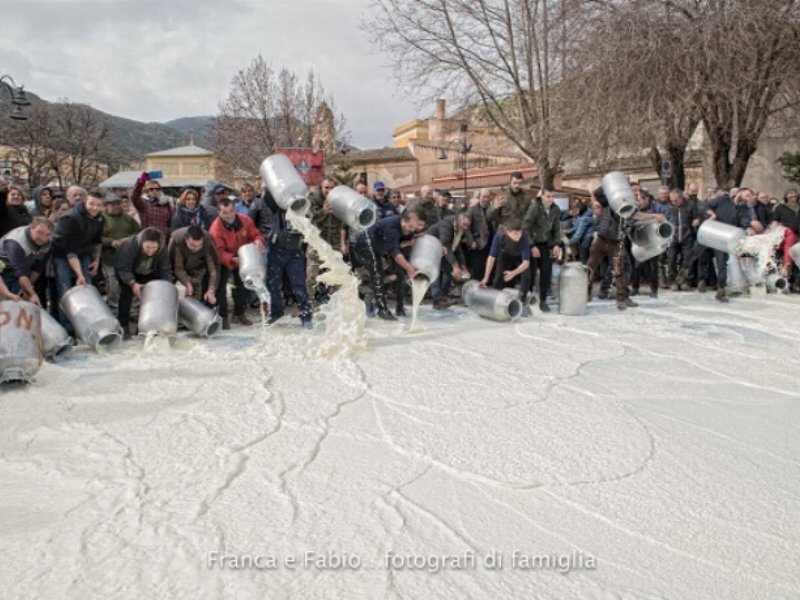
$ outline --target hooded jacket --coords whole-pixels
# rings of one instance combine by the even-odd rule
[[[31,217],[42,216],[46,216],[41,208],[40,199],[41,195],[44,190],[50,191],[51,195],[51,203],[52,201],[52,189],[47,186],[39,186],[33,189],[32,195],[34,206],[29,212]]]
[[[166,246],[164,234],[160,231],[159,247],[156,253],[151,257],[146,256],[142,250],[142,240],[143,232],[139,232],[136,236],[127,239],[120,247],[117,253],[115,268],[118,279],[131,287],[136,281],[136,276],[153,276],[158,279],[172,282],[172,275],[168,252]]]
[[[80,202],[66,212],[57,222],[52,244],[54,257],[67,259],[71,256],[79,257],[92,255],[96,247],[100,246],[102,238],[104,219],[102,212],[95,217],[90,216],[86,209],[84,203]]]

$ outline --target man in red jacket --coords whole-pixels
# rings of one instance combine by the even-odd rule
[[[233,202],[224,197],[218,204],[218,216],[211,225],[209,232],[214,242],[221,264],[221,274],[217,296],[219,304],[220,314],[223,318],[223,329],[229,329],[228,307],[226,286],[229,272],[233,275],[235,287],[233,291],[234,309],[233,321],[245,325],[253,325],[251,321],[244,315],[247,298],[247,293],[239,273],[238,254],[239,248],[249,243],[255,243],[261,252],[265,252],[265,241],[263,235],[249,216],[237,213]]]

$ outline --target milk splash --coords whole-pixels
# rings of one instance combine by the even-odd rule
[[[418,321],[418,313],[420,305],[430,284],[429,278],[422,276],[417,276],[411,281],[412,293],[412,321],[408,333],[411,334],[421,333],[425,331],[425,327]]]
[[[338,288],[331,296],[329,302],[321,307],[320,311],[324,317],[324,335],[320,338],[315,336],[305,351],[306,356],[313,358],[349,358],[365,348],[363,333],[366,321],[364,306],[358,295],[358,279],[353,275],[349,266],[344,261],[341,253],[336,251],[320,236],[318,228],[305,216],[287,210],[287,220],[303,235],[305,240],[318,255],[322,268],[327,270],[317,278],[330,288]]]

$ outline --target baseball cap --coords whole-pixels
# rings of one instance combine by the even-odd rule
[[[373,190],[384,190],[385,186],[383,182],[381,181],[375,181],[373,185]]]

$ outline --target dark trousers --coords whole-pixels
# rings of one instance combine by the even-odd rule
[[[532,258],[531,265],[531,275],[530,273],[531,287],[536,279],[537,270],[539,275],[539,298],[541,303],[545,302],[551,287],[552,275],[552,259],[550,255],[550,249],[547,243],[536,243],[535,246],[539,251],[539,258]]]
[[[438,278],[431,284],[431,296],[434,300],[441,297],[447,297],[452,286],[452,266],[448,260],[443,257],[441,260],[440,270]]]
[[[123,330],[123,332],[128,333],[128,328],[130,320],[131,305],[134,297],[133,288],[129,285],[118,278],[120,289],[120,294],[118,308],[118,319]],[[143,285],[157,278],[153,275],[143,275],[135,274],[135,282]]]
[[[634,290],[639,291],[641,279],[645,278],[650,288],[651,292],[657,292],[658,288],[658,257],[655,257],[641,263],[636,264],[633,269],[631,279],[631,285]]]
[[[485,272],[486,264],[490,249],[488,245],[482,250],[467,250],[467,262],[468,268],[473,279],[481,280]]]
[[[509,282],[505,282],[503,278],[503,273],[509,270],[513,270],[520,266],[522,262],[520,256],[511,256],[501,251],[497,257],[493,282],[494,289],[501,289],[509,287],[513,287],[518,280],[519,284],[520,293],[527,296],[531,287],[531,269],[529,268]]]
[[[623,301],[628,297],[628,291],[626,283],[624,260],[625,254],[622,242],[617,240],[610,240],[605,238],[597,237],[594,241],[591,247],[589,259],[587,265],[589,272],[589,287],[588,292],[591,296],[591,287],[595,277],[598,275],[598,269],[604,259],[608,258],[609,264],[609,270],[613,270],[613,273],[616,277],[616,298],[618,302]]]
[[[284,315],[283,299],[281,289],[284,278],[286,276],[293,295],[299,306],[301,320],[311,319],[312,312],[306,286],[306,275],[305,254],[303,250],[289,250],[272,246],[269,250],[267,265],[267,286],[271,297],[270,312],[270,318],[278,318]],[[241,305],[244,306],[244,298]]]
[[[728,257],[727,253],[711,249],[698,243],[695,243],[690,254],[690,265],[698,262],[698,281],[706,281],[709,285],[713,274],[711,267],[711,259],[712,255],[716,268],[716,276],[717,286],[722,289],[726,288],[727,280],[727,263]]]
[[[677,275],[678,269],[678,257],[680,254],[681,260],[681,268],[689,269],[691,266],[690,260],[694,244],[693,236],[686,236],[683,240],[679,241],[675,239],[670,243],[668,250],[668,277],[669,281],[674,281]]]
[[[234,303],[233,316],[242,316],[245,312],[248,290],[245,288],[237,269],[230,270],[225,266],[221,264],[220,277],[217,293],[217,300],[219,308],[219,315],[224,318],[228,316],[229,312],[227,293],[227,283],[230,275],[232,276],[234,285],[232,294]]]

